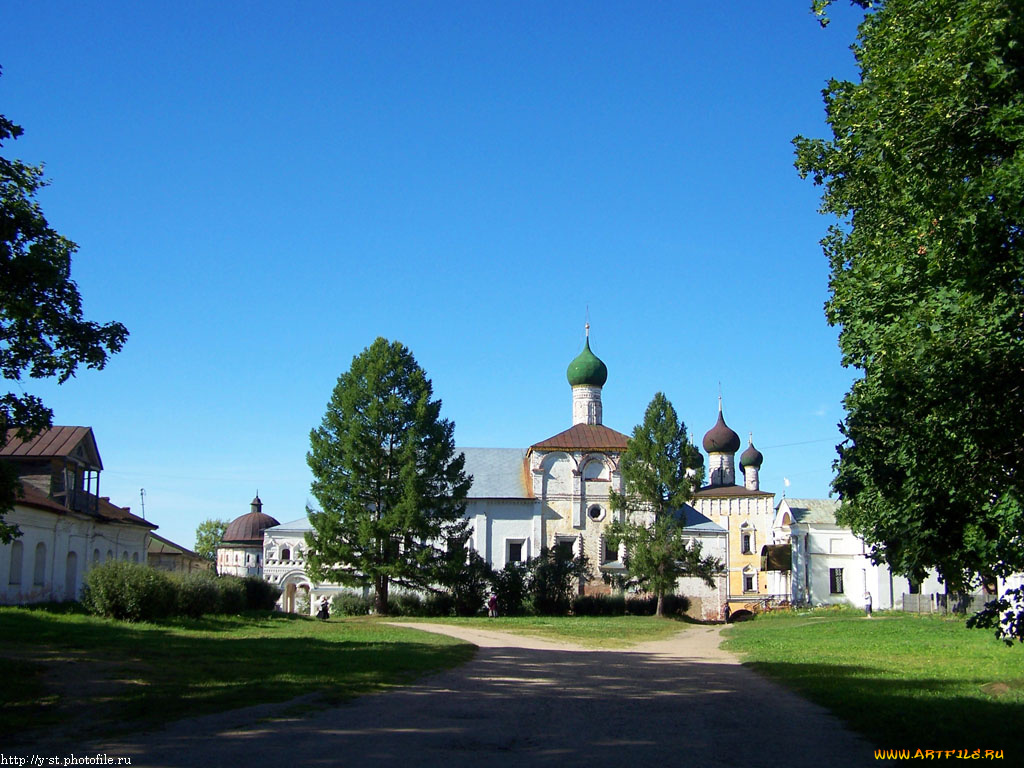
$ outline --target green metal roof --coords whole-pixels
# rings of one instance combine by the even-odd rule
[[[587,338],[584,349],[569,365],[567,371],[567,377],[571,386],[594,386],[601,387],[606,383],[608,374],[607,367],[591,350],[589,346],[589,338]]]
[[[841,504],[838,500],[828,499],[808,499],[786,498],[780,501],[780,505],[785,503],[791,514],[794,523],[836,525],[836,512]]]

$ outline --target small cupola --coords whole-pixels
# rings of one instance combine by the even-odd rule
[[[718,419],[714,427],[706,433],[703,439],[703,447],[707,453],[725,453],[734,454],[740,448],[740,439],[737,433],[727,426],[724,420],[720,402],[719,408]]]
[[[570,364],[567,369],[567,378],[572,390],[572,422],[574,426],[580,424],[601,425],[603,416],[602,411],[601,390],[607,380],[608,375],[607,366],[591,351],[589,343],[589,322],[585,326],[586,336],[584,348]]]
[[[257,493],[251,504],[251,511],[233,520],[227,527],[221,539],[223,544],[242,544],[262,547],[263,541],[263,533],[266,529],[280,524],[276,519],[262,512],[262,503]]]
[[[752,437],[752,432],[749,437],[749,442],[748,446],[741,455],[739,464],[740,470],[744,477],[744,485],[749,490],[759,490],[759,470],[763,462],[763,454],[753,446]]]
[[[721,395],[720,395],[718,417],[716,425],[704,435],[703,444],[704,449],[709,455],[709,474],[711,486],[730,486],[735,484],[735,474],[734,457],[740,446],[740,439],[737,433],[727,426],[724,420]]]

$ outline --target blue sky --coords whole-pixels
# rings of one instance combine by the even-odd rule
[[[121,320],[132,336],[103,372],[83,371],[67,384],[21,382],[54,409],[55,423],[93,426],[104,462],[101,492],[138,513],[141,487],[146,489],[146,514],[163,535],[190,546],[199,521],[242,514],[258,488],[267,512],[283,522],[303,515],[311,481],[304,457],[339,373],[378,335],[403,341],[428,373],[463,446],[525,447],[571,426],[565,367],[581,348],[588,307],[594,350],[610,368],[604,399],[605,424],[629,433],[656,391],[665,391],[697,440],[714,424],[720,385],[728,424],[763,451],[762,488],[795,497],[828,495],[843,395],[854,375],[840,367],[835,331],[824,322],[828,267],[818,243],[829,221],[817,213],[819,192],[793,170],[792,137],[826,135],[821,91],[829,77],[854,78],[855,11],[836,5],[831,26],[820,30],[806,2],[655,3],[121,2],[90,3],[39,1],[0,8],[0,112],[25,127],[24,137],[4,147],[5,156],[44,163],[51,185],[39,197],[51,225],[81,246],[72,267],[90,320]]]

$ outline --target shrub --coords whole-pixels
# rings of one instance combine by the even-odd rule
[[[388,611],[390,616],[409,616],[413,617],[425,615],[422,598],[417,593],[409,592],[402,592],[394,595],[389,595],[388,604]]]
[[[450,590],[453,600],[455,613],[459,616],[474,616],[482,611],[488,598],[494,574],[487,562],[476,552],[470,552],[466,562],[450,585]]]
[[[448,617],[456,615],[455,602],[454,597],[448,592],[437,592],[429,595],[424,602],[424,607],[425,615],[431,617]]]
[[[524,613],[527,599],[529,594],[528,583],[528,569],[526,564],[519,562],[508,562],[501,571],[493,573],[491,580],[492,587],[498,601],[498,610],[499,616],[515,616]]]
[[[347,592],[342,592],[335,595],[331,601],[331,614],[336,615],[354,616],[361,615],[368,615],[373,605],[372,600],[355,593]]]
[[[628,615],[633,615],[650,616],[655,614],[657,601],[655,596],[647,595],[631,595],[625,599],[625,610]]]
[[[243,578],[243,584],[246,594],[246,610],[273,611],[282,593],[280,588],[258,577],[251,576]]]
[[[204,571],[188,574],[175,580],[176,602],[176,613],[194,618],[217,612],[220,601],[220,592],[217,582],[217,578],[212,572]]]
[[[670,594],[666,594],[663,599],[663,613],[667,616],[684,616],[689,609],[690,605],[690,599],[684,595]]]
[[[168,576],[148,566],[142,564],[111,560],[90,569],[86,575],[82,603],[91,613],[126,621],[141,621],[167,617],[176,611],[175,586]]]
[[[226,614],[238,614],[247,609],[247,589],[242,577],[224,575],[217,577],[215,582],[219,593],[216,610],[210,612]],[[308,595],[307,597],[307,614],[308,612]]]
[[[626,613],[626,601],[624,596],[618,595],[586,595],[574,598],[572,606],[572,614],[579,616],[620,616]]]
[[[530,561],[530,598],[534,612],[541,615],[566,615],[572,606],[573,593],[579,580],[589,578],[591,572],[588,557],[584,554],[572,557],[559,547],[554,549],[543,548],[538,557]]]
[[[657,596],[644,594],[631,596],[625,599],[626,614],[639,615],[651,616],[655,615],[657,607]],[[667,594],[663,598],[663,615],[668,616],[683,616],[689,608],[690,604],[689,598],[683,595]]]

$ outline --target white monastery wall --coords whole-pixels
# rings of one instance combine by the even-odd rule
[[[93,565],[115,559],[140,563],[146,563],[148,530],[139,526],[100,522],[91,517],[75,515],[60,515],[17,504],[6,517],[6,522],[18,525],[23,535],[11,543],[0,546],[0,603],[11,604],[72,600],[80,598],[85,574]]]

